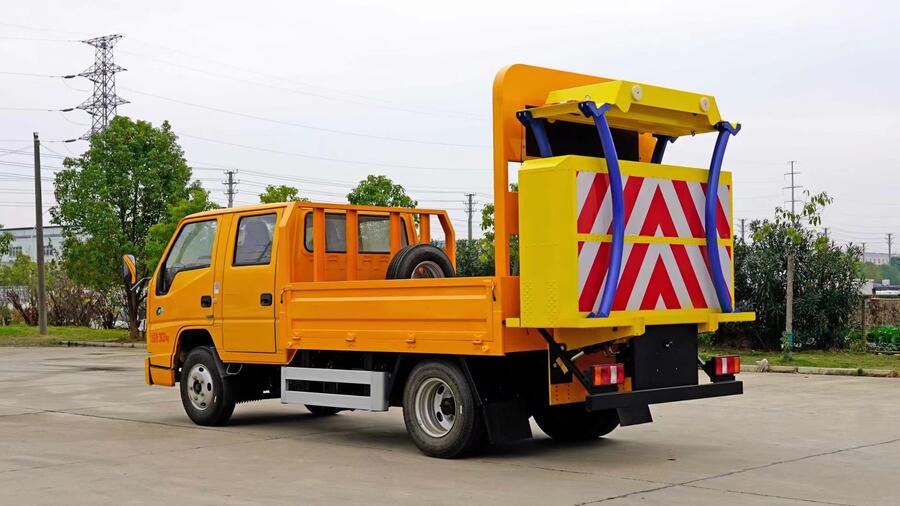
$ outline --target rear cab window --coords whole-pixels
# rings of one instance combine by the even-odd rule
[[[388,216],[358,214],[358,235],[359,253],[376,254],[385,254],[390,253],[390,220]],[[326,253],[346,253],[346,216],[342,213],[325,213],[326,239]],[[313,212],[305,215],[305,249],[309,252],[313,252]],[[408,246],[408,241],[405,217],[401,217],[401,246]]]
[[[273,213],[261,215],[244,216],[239,219],[236,241],[232,266],[267,265],[271,262],[272,245],[277,214]]]

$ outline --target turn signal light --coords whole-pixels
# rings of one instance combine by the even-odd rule
[[[716,356],[711,358],[714,362],[714,370],[716,376],[731,375],[740,373],[741,366],[740,364],[740,356]]]
[[[592,366],[593,370],[593,382],[594,386],[604,386],[622,384],[625,378],[624,365],[619,363],[611,364],[596,365]]]

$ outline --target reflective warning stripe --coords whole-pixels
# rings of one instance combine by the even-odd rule
[[[624,235],[649,235],[640,231],[648,226],[652,228],[650,235],[660,237],[704,237],[705,218],[704,214],[706,187],[705,183],[634,176],[623,176],[626,226]],[[578,233],[587,234],[607,234],[611,232],[612,213],[611,194],[609,190],[609,179],[607,174],[581,171],[576,174],[577,191]],[[717,221],[719,236],[724,239],[731,238],[730,209],[730,189],[728,185],[719,185],[718,192]],[[674,226],[663,231],[658,227],[663,219]]]
[[[695,309],[720,308],[709,270],[706,245],[630,243],[626,241],[623,251],[623,260],[612,310]],[[704,214],[706,183],[635,176],[624,176],[625,235],[678,238],[705,238]],[[610,234],[612,226],[612,207],[608,174],[581,171],[576,173],[578,214],[577,232],[581,234]],[[578,243],[579,311],[597,311],[603,290],[610,252],[610,243],[587,241]],[[717,192],[717,231],[720,239],[730,239],[731,188],[727,185],[719,185]],[[732,261],[724,261],[723,272],[728,288],[732,292]],[[721,259],[730,259],[732,254],[730,246],[719,246]]]

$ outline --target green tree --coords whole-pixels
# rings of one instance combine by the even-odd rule
[[[155,271],[170,240],[174,234],[181,219],[189,215],[221,207],[209,200],[209,192],[202,187],[196,180],[188,189],[188,195],[183,199],[169,206],[165,215],[160,222],[151,226],[148,233],[146,264],[150,273]]]
[[[13,235],[8,232],[0,232],[0,256],[8,254],[10,250],[10,245],[13,239]],[[1,224],[0,228],[2,228]]]
[[[303,197],[299,197],[299,189],[286,185],[267,185],[264,192],[259,195],[260,202],[264,204],[272,203],[293,202],[295,201],[306,202],[310,199]]]
[[[860,277],[864,279],[871,279],[878,283],[884,280],[890,280],[891,283],[896,283],[900,282],[900,268],[893,264],[887,265],[879,265],[869,262],[860,263]]]
[[[777,208],[774,219],[756,220],[750,223],[752,242],[746,244],[738,238],[735,244],[735,291],[736,307],[742,311],[756,311],[756,322],[721,328],[718,336],[725,339],[740,334],[754,339],[766,348],[778,349],[785,322],[787,254],[792,253],[795,259],[794,296],[794,344],[800,347],[817,348],[832,348],[845,346],[853,314],[859,303],[859,247],[851,246],[844,249],[813,229],[820,221],[821,209],[832,201],[826,194],[811,196],[799,214]]]
[[[405,190],[402,185],[396,184],[390,179],[383,175],[369,175],[366,179],[360,182],[347,196],[348,202],[357,205],[366,205],[390,207],[399,207],[414,208],[417,206],[417,202],[407,195]]]
[[[191,171],[168,121],[156,128],[146,121],[136,121],[120,116],[113,119],[105,131],[91,135],[89,149],[79,157],[64,159],[66,169],[57,173],[55,181],[55,195],[58,205],[51,210],[53,222],[64,227],[64,262],[67,273],[76,282],[102,292],[119,286],[126,301],[132,337],[137,338],[138,295],[126,287],[120,278],[121,255],[128,253],[136,256],[139,278],[149,274],[148,255],[150,227],[163,220],[171,206],[188,197]]]
[[[482,248],[479,240],[475,239],[471,240],[464,239],[456,240],[456,275],[460,277],[493,276],[494,272],[492,263],[489,264],[482,260]]]

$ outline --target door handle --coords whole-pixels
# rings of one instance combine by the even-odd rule
[[[263,306],[271,306],[273,301],[273,297],[271,293],[262,293],[260,296],[260,304]]]
[[[204,308],[210,308],[212,304],[212,300],[211,296],[207,295],[203,295],[200,299],[200,306]]]

